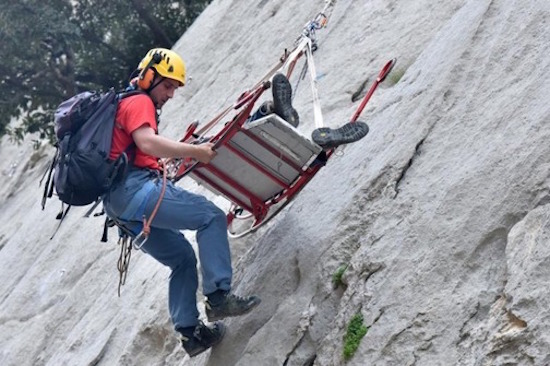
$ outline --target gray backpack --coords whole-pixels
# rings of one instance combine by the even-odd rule
[[[116,160],[109,159],[113,131],[118,103],[123,98],[144,92],[136,91],[117,93],[112,89],[105,93],[91,92],[87,91],[76,95],[60,104],[55,113],[55,129],[57,140],[57,151],[50,165],[42,203],[43,209],[47,198],[52,197],[54,187],[60,200],[69,205],[82,206],[87,205],[99,200],[102,195],[107,192],[116,179],[124,172],[128,164],[127,150]]]

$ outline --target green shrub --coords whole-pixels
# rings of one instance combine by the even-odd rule
[[[344,286],[346,285],[342,282],[342,278],[344,273],[348,267],[348,265],[346,264],[344,264],[340,266],[332,276],[332,282],[335,288],[337,288],[340,286]]]
[[[358,348],[361,340],[367,333],[369,328],[363,325],[363,316],[359,313],[352,317],[348,325],[347,331],[344,337],[344,345],[343,356],[346,361],[352,358],[354,354]]]

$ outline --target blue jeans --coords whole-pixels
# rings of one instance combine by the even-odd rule
[[[230,291],[232,274],[231,258],[227,233],[227,222],[224,212],[204,197],[184,190],[168,181],[164,197],[157,213],[152,222],[150,235],[141,249],[172,270],[169,282],[169,309],[175,328],[195,326],[198,322],[198,312],[196,302],[196,292],[198,287],[197,262],[194,249],[179,230],[195,230],[203,281],[203,294],[208,295],[217,290]],[[117,184],[103,197],[105,210],[110,217],[116,218],[135,234],[141,232],[143,216],[150,217],[162,189],[162,177],[155,172],[135,169],[130,171],[123,181]]]

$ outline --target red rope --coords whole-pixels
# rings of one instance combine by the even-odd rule
[[[167,174],[165,165],[163,159],[160,160],[162,167],[163,173],[163,177],[162,188],[159,197],[153,210],[148,220],[144,214],[143,221],[143,227],[142,231],[143,235],[147,238],[150,233],[150,227],[153,220],[157,213],[164,196],[166,188],[167,180]]]

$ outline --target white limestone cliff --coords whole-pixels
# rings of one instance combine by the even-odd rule
[[[86,209],[74,208],[52,241],[58,204],[51,201],[41,212],[39,180],[54,149],[45,147],[34,153],[28,144],[14,146],[4,139],[0,147],[3,184],[0,188],[0,364],[8,365],[398,365],[550,365],[550,313],[548,306],[550,266],[550,162],[550,2],[543,0],[452,0],[446,1],[338,0],[327,28],[318,32],[319,48],[315,54],[320,94],[326,125],[334,127],[346,122],[359,104],[351,96],[368,88],[387,59],[398,58],[393,74],[405,73],[396,85],[388,81],[379,88],[361,117],[372,129],[367,137],[340,150],[291,204],[266,227],[245,238],[232,241],[235,266],[235,293],[260,295],[263,304],[247,316],[228,320],[228,332],[222,344],[191,361],[181,348],[171,327],[166,306],[168,270],[143,253],[133,253],[130,271],[120,299],[116,296],[118,282],[116,233],[111,230],[109,243],[100,243],[103,217],[81,218]],[[324,1],[256,1],[214,0],[174,47],[186,60],[191,82],[164,108],[160,133],[179,139],[192,119],[205,122],[260,79],[298,35],[303,25],[323,7]],[[343,336],[353,315],[361,314],[368,331],[351,360],[343,360]],[[310,93],[304,81],[296,91],[295,105],[301,116],[300,128],[307,134],[314,128]],[[343,265],[347,265],[340,288],[333,285],[332,275]],[[209,194],[187,179],[182,186]]]

